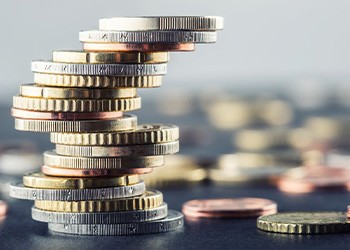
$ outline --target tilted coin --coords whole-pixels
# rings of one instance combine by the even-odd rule
[[[215,16],[147,16],[143,17],[125,17],[103,18],[99,20],[99,30],[109,30],[130,31],[153,30],[206,30],[206,31],[223,29],[223,17]]]
[[[135,184],[123,186],[115,187],[96,188],[82,189],[42,189],[26,187],[20,183],[10,184],[10,196],[17,199],[36,200],[64,201],[96,200],[105,200],[123,198],[136,196],[141,195],[145,192],[145,185],[143,181],[142,181]]]
[[[169,58],[169,52],[156,52],[152,53],[142,52],[97,52],[75,51],[53,51],[53,62],[78,63],[138,63],[164,63],[168,62]]]
[[[136,88],[99,88],[101,89],[95,88],[69,88],[51,87],[47,87],[30,84],[25,84],[20,86],[20,95],[27,97],[45,98],[52,99],[110,99],[127,98],[131,98],[136,97],[137,93]]]
[[[70,145],[56,144],[56,150],[57,154],[69,156],[95,157],[103,157],[126,156],[143,156],[164,155],[173,154],[179,151],[179,141],[175,141],[171,142],[156,144],[130,145],[124,146],[80,146]]]
[[[85,213],[75,213],[55,212],[38,209],[33,206],[32,209],[32,218],[38,221],[50,223],[65,224],[106,224],[127,223],[148,221],[152,221],[162,219],[167,216],[167,204],[163,203],[161,206],[154,208],[146,210],[127,211],[111,212]]]
[[[166,52],[185,51],[195,51],[195,43],[83,43],[83,49],[87,51],[98,51],[102,52],[104,51],[108,52],[112,51],[117,52],[125,51],[134,52],[136,51],[141,52],[161,52],[168,51]]]
[[[15,118],[15,127],[17,130],[37,132],[66,132],[64,133],[72,132],[76,133],[83,132],[101,132],[118,131],[131,130],[137,128],[137,117],[133,115],[124,114],[122,118],[101,120],[35,120],[23,119]]]
[[[144,124],[138,126],[136,130],[126,132],[104,133],[73,133],[52,133],[50,136],[51,142],[56,144],[79,145],[96,146],[122,145],[145,144],[152,144],[169,142],[179,140],[179,131],[178,127],[174,125],[160,124]]]
[[[33,174],[23,175],[23,182],[24,186],[33,188],[42,189],[79,189],[100,188],[125,186],[129,185],[133,185],[140,182],[140,179],[138,175],[133,175],[116,177],[94,178],[78,178],[70,177],[64,178],[47,176],[42,173],[31,173]]]
[[[121,111],[128,111],[137,109],[141,108],[141,98],[139,97],[119,99],[51,99],[37,98],[18,96],[13,96],[13,107],[19,109],[39,111],[69,112],[98,112]]]
[[[142,234],[159,233],[166,232],[178,229],[184,226],[183,217],[182,213],[173,210],[169,210],[166,218],[158,220],[152,221],[139,222],[120,224],[59,224],[49,223],[48,226],[51,231],[69,234],[88,235],[111,235],[115,236],[122,235],[133,235]]]
[[[65,87],[85,87],[108,88],[123,87],[130,88],[152,88],[161,87],[163,78],[161,75],[151,76],[99,76],[77,75],[51,74],[34,73],[34,82],[38,85],[50,86]]]
[[[158,207],[163,204],[163,196],[161,192],[154,190],[155,191],[147,190],[143,195],[129,198],[107,200],[103,200],[67,201],[55,201],[35,200],[35,207],[42,210],[60,212],[79,212],[77,213],[86,212],[99,212],[122,211],[129,211],[150,209]]]
[[[81,42],[96,43],[212,43],[216,42],[217,38],[216,32],[189,31],[175,31],[177,32],[169,31],[111,31],[93,30],[91,31],[81,31],[79,34],[79,39]]]
[[[261,230],[271,232],[281,233],[296,234],[315,234],[338,233],[346,233],[350,232],[350,223],[348,223],[346,213],[338,212],[291,212],[289,213],[279,213],[272,215],[268,215],[259,217],[257,221],[257,227]]]
[[[54,166],[63,168],[84,169],[110,169],[133,168],[150,168],[159,167],[164,165],[164,156],[142,156],[134,157],[136,156],[128,157],[119,157],[121,158],[113,157],[73,157],[69,156],[59,155],[53,150],[44,152],[44,164],[48,166]]]
[[[65,63],[45,61],[32,61],[32,71],[39,73],[56,74],[79,75],[92,75],[115,76],[130,76],[153,75],[162,75],[166,74],[167,70],[167,63],[151,64],[95,64],[69,63]]]

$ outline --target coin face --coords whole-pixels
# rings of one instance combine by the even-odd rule
[[[282,233],[299,234],[317,234],[332,233],[349,232],[350,228],[350,223],[347,222],[347,217],[346,213],[336,212],[293,212],[289,213],[279,213],[272,215],[268,215],[259,217],[257,221],[257,227],[261,230],[265,231]]]
[[[256,198],[239,198],[235,199],[218,199],[198,200],[194,200],[187,202],[183,205],[183,211],[186,216],[197,217],[253,217],[265,214],[272,214],[277,212],[277,204],[271,200]]]

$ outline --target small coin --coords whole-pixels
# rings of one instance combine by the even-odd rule
[[[336,212],[292,212],[288,213],[279,213],[272,215],[268,215],[259,217],[257,221],[257,227],[261,230],[271,232],[281,233],[296,234],[316,234],[339,233],[348,233],[350,230],[350,223],[347,222],[347,218],[346,213]]]
[[[24,186],[33,188],[42,189],[83,189],[96,188],[117,187],[122,186],[133,185],[140,182],[140,179],[138,175],[133,175],[117,177],[93,178],[77,178],[71,177],[63,178],[47,176],[42,173],[31,173],[33,174],[23,175],[23,182]]]
[[[107,157],[130,156],[145,156],[164,155],[173,154],[179,151],[179,141],[156,144],[131,145],[125,146],[80,146],[70,145],[56,144],[56,150],[57,154],[68,156],[96,157]]]
[[[113,31],[91,30],[89,31],[83,31],[79,33],[79,39],[81,42],[94,43],[213,43],[217,41],[217,36],[216,32],[198,31],[136,31]]]
[[[270,200],[258,198],[238,198],[234,199],[218,199],[196,200],[192,200],[184,203],[182,210],[186,216],[195,217],[220,218],[233,218],[252,217],[256,217],[261,215],[265,215],[277,213],[277,204]]]
[[[174,125],[158,124],[146,124],[142,125],[139,125],[136,130],[126,132],[106,133],[51,133],[50,139],[52,143],[58,144],[73,145],[100,146],[121,145],[148,144],[154,144],[175,141],[179,139],[179,131],[178,127]]]
[[[135,110],[141,108],[141,98],[137,96],[132,98],[114,99],[50,99],[38,98],[19,96],[13,96],[13,107],[19,109],[48,112],[103,112],[126,111]]]
[[[42,189],[25,187],[22,183],[15,183],[10,185],[10,196],[14,198],[20,199],[33,200],[46,200],[69,201],[92,200],[105,200],[123,198],[141,195],[145,192],[145,185],[143,181],[142,181],[135,184],[123,186],[115,187],[96,188],[84,189]]]
[[[126,175],[138,175],[151,173],[153,170],[153,168],[132,168],[126,169],[128,168],[114,169],[78,169],[68,168],[54,167],[45,165],[41,167],[41,171],[45,174],[50,176],[65,177],[103,177],[114,176],[118,177]]]
[[[95,120],[35,120],[23,119],[15,118],[15,127],[17,130],[37,132],[63,132],[67,133],[74,132],[72,133],[89,132],[110,132],[130,130],[137,128],[137,117],[133,115],[127,114],[123,114],[123,117],[115,119]]]
[[[56,74],[75,75],[88,75],[111,76],[138,76],[149,75],[163,75],[167,73],[167,63],[151,64],[101,64],[65,63],[46,61],[32,61],[32,71],[38,73]]]
[[[312,167],[301,167],[292,169],[288,171],[284,174],[278,178],[277,182],[276,182],[279,189],[284,192],[295,193],[305,193],[314,192],[320,190],[350,190],[350,169],[340,168],[331,168],[323,166],[314,166]]]
[[[127,211],[111,212],[85,213],[75,213],[55,212],[42,210],[32,207],[32,218],[38,221],[50,223],[65,224],[105,224],[128,223],[148,221],[152,221],[162,219],[167,216],[167,204],[163,203],[161,206],[154,208],[146,210]]]
[[[34,73],[34,82],[38,85],[50,86],[63,87],[83,87],[87,88],[91,87],[102,88],[151,88],[161,87],[163,78],[161,75],[153,76],[126,76],[122,77],[110,76],[97,76],[75,75],[53,74],[46,74]]]
[[[52,99],[115,99],[132,98],[137,96],[136,88],[72,88],[52,87],[48,87],[40,86],[32,84],[25,84],[20,87],[20,96],[30,97]]]
[[[51,231],[69,234],[88,235],[111,235],[115,236],[120,235],[136,235],[140,234],[161,233],[179,229],[183,227],[184,223],[182,213],[173,210],[169,210],[166,218],[158,220],[152,221],[139,222],[120,224],[57,224],[49,223],[48,226]]]
[[[102,30],[132,31],[155,30],[190,30],[188,31],[203,30],[207,31],[214,30],[219,30],[223,29],[223,17],[215,16],[146,16],[144,17],[125,17],[103,18],[99,20],[99,29]]]
[[[143,210],[155,208],[161,206],[163,203],[163,196],[161,192],[154,190],[147,190],[143,195],[139,196],[120,199],[102,200],[95,200],[73,201],[55,201],[35,200],[35,207],[42,210],[60,212],[76,212],[80,213],[93,212],[131,211],[138,210]]]
[[[195,44],[191,43],[84,43],[83,46],[84,50],[89,51],[113,51],[117,52],[124,51],[155,52],[159,52],[166,51],[172,52],[179,51],[195,51]]]
[[[8,206],[6,202],[1,200],[0,201],[0,219],[7,214],[8,210]]]
[[[78,63],[107,63],[105,64],[114,63],[137,63],[141,64],[148,63],[164,63],[168,62],[169,58],[169,52],[158,52],[150,53],[144,52],[146,53],[140,52],[97,52],[75,51],[53,51],[53,62]]]
[[[44,152],[44,164],[47,166],[76,169],[103,169],[140,168],[150,168],[159,167],[164,165],[164,156],[149,156],[127,157],[119,157],[121,158],[113,157],[74,157],[59,155],[53,150]]]

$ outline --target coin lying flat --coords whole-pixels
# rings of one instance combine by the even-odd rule
[[[134,51],[143,52],[161,52],[168,51],[166,52],[185,51],[195,51],[195,43],[83,43],[83,49],[87,51],[97,51],[104,52],[102,51],[108,52],[112,51],[117,52],[125,51],[136,52]]]
[[[129,211],[150,209],[158,207],[163,204],[163,196],[161,192],[157,191],[153,191],[147,190],[143,195],[139,196],[132,197],[120,199],[104,200],[94,200],[72,201],[55,201],[35,200],[35,207],[42,210],[60,212],[76,212],[80,213],[91,212],[101,212],[124,211]]]
[[[110,30],[131,31],[154,30],[206,30],[206,31],[223,29],[223,18],[218,16],[147,16],[143,17],[125,17],[103,18],[99,20],[99,30]]]
[[[82,235],[111,235],[109,236],[130,235],[145,234],[166,232],[174,230],[179,229],[183,226],[183,215],[179,212],[173,210],[169,210],[166,218],[158,220],[152,221],[139,222],[120,224],[57,224],[49,223],[48,226],[51,231],[63,233]]]
[[[79,33],[79,39],[81,42],[96,43],[212,43],[216,42],[217,38],[216,32],[189,31],[175,31],[177,32],[169,31],[109,31],[93,30],[91,31],[83,31]]]
[[[53,62],[78,63],[107,63],[105,64],[114,63],[141,63],[139,64],[148,63],[164,63],[168,62],[169,58],[169,52],[156,52],[152,53],[144,52],[97,52],[75,51],[53,51]]]
[[[22,183],[10,184],[10,196],[14,198],[30,200],[69,201],[92,200],[103,200],[123,198],[141,195],[145,192],[145,185],[142,180],[141,182],[134,184],[125,186],[113,187],[100,188],[80,189],[42,189],[25,187]]]
[[[182,212],[187,216],[194,217],[221,218],[233,218],[256,217],[261,215],[265,215],[277,213],[277,204],[270,200],[258,198],[238,198],[234,199],[218,199],[196,200],[191,200],[183,204]]]
[[[95,178],[77,178],[71,177],[63,178],[47,176],[42,173],[31,173],[33,174],[23,175],[23,182],[24,186],[33,188],[42,189],[79,189],[98,188],[122,186],[132,185],[140,182],[140,179],[138,175],[133,175],[117,177]]]
[[[50,223],[65,224],[105,224],[128,223],[159,220],[165,218],[167,215],[167,204],[163,203],[161,206],[154,208],[146,210],[127,211],[111,212],[85,213],[73,213],[57,212],[47,211],[39,209],[32,207],[32,218],[38,221]]]
[[[271,232],[281,233],[296,234],[315,234],[338,233],[346,233],[350,232],[350,223],[347,222],[347,218],[346,213],[336,212],[293,212],[289,213],[279,213],[272,215],[268,215],[259,217],[257,221],[257,227],[261,230]]]

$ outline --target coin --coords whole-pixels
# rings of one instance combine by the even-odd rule
[[[111,176],[103,178],[77,178],[71,177],[63,178],[47,176],[42,173],[31,173],[23,176],[23,182],[24,186],[33,188],[42,189],[79,189],[100,188],[125,186],[129,185],[133,185],[140,182],[140,179],[138,175],[132,175],[116,177]]]
[[[99,88],[101,89],[95,88],[71,88],[49,87],[45,87],[32,84],[25,84],[20,87],[20,96],[41,98],[54,99],[115,99],[132,98],[137,96],[136,88]]]
[[[94,43],[127,43],[131,44],[136,43],[136,44],[141,43],[212,43],[216,42],[217,38],[216,32],[198,31],[175,31],[177,32],[169,31],[113,31],[92,30],[88,31],[81,31],[79,34],[79,39],[81,42]]]
[[[11,110],[11,114],[13,117],[25,119],[36,120],[89,120],[94,120],[98,119],[100,120],[105,119],[120,118],[123,116],[123,112],[119,111],[103,112],[78,112],[80,113],[74,112],[49,112],[35,111],[31,111],[20,109],[12,108]]]
[[[142,181],[135,184],[123,186],[115,187],[94,188],[84,189],[42,189],[25,187],[22,183],[14,183],[10,185],[10,196],[14,198],[20,199],[33,200],[44,200],[69,201],[92,200],[105,200],[130,197],[141,195],[145,192],[145,185],[143,181]]]
[[[322,190],[343,190],[350,190],[350,169],[340,168],[331,168],[323,166],[313,166],[311,167],[301,167],[289,170],[284,174],[278,178],[277,182],[276,182],[279,189],[284,192],[295,193],[308,193],[317,191]]]
[[[125,17],[103,18],[99,20],[99,30],[110,30],[131,31],[154,30],[191,30],[189,31],[198,30],[204,30],[206,31],[223,29],[223,18],[218,16],[147,16],[143,17]]]
[[[167,70],[167,63],[151,64],[101,64],[65,63],[46,61],[32,61],[32,71],[39,73],[55,74],[78,75],[90,75],[113,76],[127,76],[158,75],[162,75],[166,74]]]
[[[7,203],[1,200],[0,201],[0,218],[6,215],[8,211],[8,207]]]
[[[83,49],[87,51],[107,51],[111,52],[113,51],[117,52],[124,51],[128,51],[151,52],[158,52],[167,51],[171,52],[180,51],[194,51],[196,46],[192,43],[146,43],[138,44],[140,43],[135,44],[125,43],[83,43]]]
[[[164,155],[173,154],[179,151],[179,141],[175,141],[171,142],[156,144],[130,145],[124,146],[80,146],[70,145],[56,144],[56,150],[57,154],[69,156],[95,157],[107,157],[130,156],[143,156]]]
[[[169,53],[167,52],[144,53],[140,52],[97,52],[75,51],[53,51],[53,62],[78,63],[141,63],[139,64],[148,63],[164,63],[168,62],[169,58]]]
[[[142,168],[150,168],[159,167],[164,165],[164,156],[149,156],[127,157],[119,157],[121,158],[113,157],[95,157],[91,158],[85,157],[74,157],[59,155],[53,150],[44,152],[44,164],[48,166],[77,169],[115,169]]]
[[[30,171],[34,171],[39,169],[39,167],[42,163],[43,158],[41,154],[31,150],[26,150],[22,148],[18,148],[14,147],[16,148],[6,150],[0,153],[0,174],[7,175],[21,175],[26,172]]]
[[[85,87],[108,88],[124,88],[122,87],[131,88],[152,88],[161,87],[163,78],[161,75],[151,76],[126,76],[122,77],[110,76],[97,76],[75,75],[53,74],[46,74],[34,73],[34,82],[38,85],[50,86],[65,87]]]
[[[167,216],[167,204],[163,203],[161,206],[154,208],[146,210],[126,211],[110,212],[86,213],[75,213],[55,212],[42,210],[32,207],[32,218],[35,220],[48,223],[67,224],[106,224],[127,223],[148,221],[152,221],[162,219]]]
[[[107,169],[79,169],[65,168],[48,166],[44,165],[43,167],[42,165],[41,171],[45,174],[50,176],[67,177],[103,177],[114,176],[119,177],[125,175],[131,175],[138,174],[136,175],[151,173],[153,170],[153,168],[135,168]]]
[[[144,124],[140,125],[134,130],[126,132],[106,133],[52,133],[50,137],[52,143],[71,145],[101,146],[118,145],[150,144],[154,144],[175,141],[179,139],[179,131],[178,127],[174,125],[160,124]]]
[[[350,218],[350,205],[348,205],[347,208],[347,216],[349,220]]]
[[[288,213],[279,213],[272,215],[268,215],[259,217],[257,221],[257,227],[261,230],[271,232],[281,233],[296,234],[315,234],[338,233],[348,233],[350,230],[350,223],[347,222],[347,218],[346,213],[336,212],[292,212]]]
[[[235,218],[256,217],[261,215],[265,215],[277,213],[277,204],[270,200],[258,198],[238,198],[234,199],[216,199],[196,200],[192,200],[187,202],[183,204],[182,212],[187,216],[194,217],[221,218]]]
[[[338,167],[349,168],[350,166],[350,153],[348,150],[340,149],[333,149],[329,151],[328,151],[326,155],[326,162],[327,166],[332,167]]]
[[[51,99],[37,98],[18,96],[13,96],[13,107],[19,109],[38,111],[55,112],[103,112],[124,111],[128,111],[142,108],[141,107],[141,98],[137,96],[133,98],[115,99]]]
[[[119,131],[135,129],[137,125],[137,120],[136,116],[128,114],[123,114],[122,118],[113,119],[97,120],[31,120],[15,118],[15,127],[17,130],[39,132],[72,132],[76,133],[83,132],[98,132]]]
[[[88,235],[111,235],[115,236],[124,235],[136,235],[140,234],[161,233],[179,229],[183,226],[183,215],[179,212],[173,210],[169,210],[166,218],[158,220],[153,221],[139,222],[120,224],[57,224],[49,223],[48,226],[51,231],[69,234]]]
[[[163,203],[163,196],[161,192],[154,190],[147,190],[143,195],[139,196],[120,199],[102,200],[95,200],[73,201],[55,201],[35,200],[35,207],[42,210],[60,212],[76,212],[80,213],[91,212],[103,212],[122,211],[126,211],[143,210],[155,208],[161,206]]]

